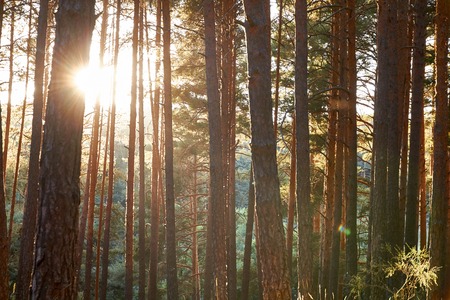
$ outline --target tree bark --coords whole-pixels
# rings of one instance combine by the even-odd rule
[[[435,95],[436,111],[434,129],[434,149],[433,184],[432,205],[430,231],[430,251],[431,265],[442,267],[438,272],[438,281],[430,295],[430,300],[445,299],[450,295],[445,295],[445,287],[449,280],[445,278],[447,265],[445,265],[447,252],[446,245],[446,238],[448,205],[448,182],[447,178],[448,150],[448,95],[447,91],[448,85],[448,50],[448,44],[450,17],[450,6],[448,1],[439,0],[436,2],[435,33],[435,55],[436,77]]]
[[[166,186],[166,227],[167,267],[167,294],[168,300],[178,300],[177,260],[176,245],[175,203],[173,168],[173,141],[172,118],[172,102],[171,79],[171,58],[170,54],[171,36],[170,29],[171,31],[170,0],[162,0],[163,36],[163,55],[164,77],[164,104],[165,138],[165,164]]]
[[[205,56],[207,85],[208,113],[209,135],[210,175],[210,201],[212,213],[212,218],[211,227],[207,230],[212,230],[213,234],[208,236],[213,240],[214,265],[214,298],[219,299],[227,299],[227,254],[226,250],[225,201],[223,186],[224,180],[223,157],[221,125],[221,119],[219,86],[218,77],[215,26],[215,17],[214,2],[211,0],[205,0],[203,5],[205,24]]]
[[[21,237],[20,242],[20,249],[16,298],[21,300],[25,300],[29,298],[30,293],[31,275],[33,263],[34,246],[39,192],[39,161],[41,146],[43,121],[42,123],[44,101],[43,86],[44,82],[46,43],[47,38],[48,0],[41,0],[40,5],[37,33],[35,64],[34,89],[33,111],[30,153],[28,168],[27,196],[25,204]]]
[[[311,204],[310,161],[309,128],[307,81],[307,65],[308,59],[307,26],[308,21],[307,14],[307,0],[296,0],[295,5],[296,26],[295,67],[295,107],[296,123],[297,183],[297,210],[298,232],[298,286],[300,298],[305,298],[313,292],[313,251],[312,247],[313,229],[313,221]]]
[[[425,47],[427,22],[426,17],[426,9],[427,5],[426,1],[415,1],[414,10],[415,19],[412,76],[411,109],[411,125],[408,176],[406,212],[405,231],[405,245],[407,250],[416,248],[418,243],[418,218],[419,196],[420,161],[422,126],[423,122],[424,90],[425,64]]]
[[[263,299],[291,299],[290,281],[286,261],[285,235],[282,221],[280,191],[276,158],[276,143],[273,131],[270,66],[271,59],[270,44],[270,4],[268,0],[256,2],[249,0],[244,0],[246,18],[247,48],[248,63],[251,129],[252,136],[251,143],[252,157],[254,168],[256,200],[256,207],[259,241],[259,258],[262,274]]]
[[[159,175],[161,171],[159,144],[159,140],[160,98],[160,84],[158,79],[160,70],[160,59],[161,37],[161,1],[157,0],[156,7],[157,7],[156,20],[156,35],[155,40],[156,50],[155,75],[155,91],[152,106],[152,122],[153,134],[152,147],[151,192],[151,217],[150,250],[149,284],[148,291],[149,300],[152,300],[152,296],[156,298],[157,292],[158,255],[159,235],[160,209],[160,203],[158,190],[159,186]]]
[[[250,169],[248,199],[247,215],[246,228],[243,264],[242,283],[242,292],[241,294],[242,300],[248,300],[249,298],[250,273],[251,267],[252,240],[253,232],[254,221],[255,205],[255,196],[254,183],[253,168],[251,165]]]
[[[38,219],[35,262],[32,289],[32,299],[74,299],[76,295],[76,289],[74,285],[76,274],[76,249],[78,225],[78,208],[80,201],[80,193],[79,189],[81,157],[81,141],[83,125],[84,104],[83,97],[73,85],[72,79],[66,80],[67,69],[76,69],[88,63],[90,45],[95,19],[94,1],[86,0],[76,2],[64,0],[60,0],[58,12],[56,16],[56,33],[52,67],[52,79],[50,85],[42,150],[40,181],[40,207]]]

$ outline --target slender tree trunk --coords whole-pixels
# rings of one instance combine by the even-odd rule
[[[14,223],[15,203],[16,202],[17,190],[20,162],[22,146],[23,139],[23,135],[25,120],[25,116],[27,100],[27,93],[29,81],[30,63],[31,48],[32,12],[31,8],[28,17],[28,27],[27,50],[26,66],[25,77],[25,85],[24,89],[25,93],[22,104],[20,123],[19,138],[17,148],[15,166],[14,176],[10,206],[9,232],[8,235],[10,242],[12,237],[12,231]]]
[[[321,289],[321,294],[325,294],[328,289],[330,270],[332,237],[333,227],[333,213],[335,198],[334,190],[335,182],[336,154],[336,141],[337,119],[337,113],[338,91],[335,87],[339,85],[338,69],[339,61],[339,45],[338,41],[339,19],[339,14],[333,9],[332,30],[331,43],[332,47],[331,52],[332,65],[331,76],[331,91],[328,106],[328,127],[327,140],[328,144],[327,148],[326,173],[326,177],[324,189],[324,194],[325,202],[323,206],[323,213],[325,216],[323,223],[323,227],[321,247],[321,273],[320,277]]]
[[[206,0],[203,5],[205,24],[205,54],[206,68],[209,130],[210,178],[210,199],[212,214],[212,218],[211,227],[206,230],[214,232],[208,236],[213,238],[213,245],[212,249],[214,254],[214,298],[219,299],[227,299],[227,255],[226,250],[225,203],[223,184],[224,180],[223,157],[221,126],[220,100],[217,62],[215,26],[215,19],[214,2],[211,0]]]
[[[119,49],[119,47],[121,4],[121,0],[117,0],[116,8],[115,31],[113,61],[113,84],[112,99],[110,111],[109,151],[108,183],[107,200],[105,212],[104,235],[103,239],[102,268],[101,280],[99,290],[99,298],[102,300],[106,300],[107,290],[108,271],[109,261],[110,236],[112,207],[113,201],[113,189],[114,183],[115,137],[116,115],[117,70]]]
[[[0,106],[0,151],[1,157],[0,166],[0,273],[6,275],[1,277],[0,282],[0,299],[8,299],[9,295],[9,277],[8,270],[9,248],[8,235],[7,228],[6,205],[4,174],[3,159],[3,144],[1,115],[2,115]],[[0,0],[0,45],[1,43],[1,36],[3,24],[4,8],[4,0]]]
[[[448,150],[448,95],[447,91],[448,87],[448,44],[450,17],[450,5],[448,1],[438,0],[436,4],[435,31],[435,53],[436,77],[435,96],[436,110],[433,139],[434,143],[433,187],[431,220],[430,229],[430,247],[431,265],[442,267],[438,272],[438,280],[437,285],[432,291],[430,295],[430,300],[445,299],[450,295],[444,295],[445,287],[448,283],[448,279],[445,278],[447,265],[445,265],[447,252],[446,245],[447,216],[448,208],[448,182],[447,178]]]
[[[296,130],[297,176],[297,197],[298,245],[298,281],[299,297],[306,297],[313,292],[313,251],[312,247],[313,229],[312,206],[311,202],[310,161],[309,128],[307,81],[308,46],[307,39],[307,0],[296,0],[295,4],[296,28],[295,83],[295,102]]]
[[[283,21],[282,23],[283,15],[283,7],[284,5],[283,0],[279,0],[278,24],[277,34],[276,63],[275,91],[274,100],[274,127],[275,139],[277,139],[278,131],[278,120],[279,100],[280,74],[281,51],[282,29]]]
[[[345,185],[346,171],[345,160],[347,127],[348,113],[348,92],[345,90],[348,86],[348,74],[347,57],[348,53],[347,38],[347,18],[346,0],[338,1],[340,8],[338,21],[339,57],[338,73],[339,81],[339,86],[343,88],[338,91],[338,97],[337,106],[338,110],[337,127],[336,156],[336,161],[334,195],[333,231],[332,235],[329,286],[329,295],[340,299],[339,288],[340,266],[339,266],[341,246],[341,231],[342,217],[344,212],[343,207],[345,204],[345,193],[346,189]]]
[[[76,275],[76,250],[78,223],[78,208],[80,201],[79,183],[81,159],[81,143],[83,124],[84,104],[83,97],[80,92],[76,91],[70,81],[62,80],[66,76],[67,68],[74,69],[87,64],[89,59],[89,51],[95,18],[94,1],[88,0],[76,2],[60,0],[58,12],[56,16],[56,33],[52,67],[52,79],[50,85],[42,152],[40,179],[40,207],[38,219],[35,262],[31,299],[74,299],[76,295],[75,279]]]
[[[163,36],[163,55],[164,77],[164,110],[165,132],[165,165],[166,187],[166,228],[167,268],[167,280],[168,300],[174,300],[178,299],[177,259],[176,246],[175,202],[174,188],[173,161],[173,142],[172,119],[172,102],[171,79],[171,57],[170,53],[171,37],[171,33],[170,0],[162,0]]]
[[[194,191],[191,204],[192,226],[193,230],[192,231],[192,270],[193,274],[192,278],[193,288],[193,300],[200,300],[200,276],[198,246],[198,240],[197,229],[198,223],[197,219],[198,219],[197,207],[198,203],[197,190],[198,181],[197,183],[197,170],[198,166],[197,159],[197,155],[194,155],[194,162],[193,167],[194,171],[193,174],[193,183]]]
[[[49,4],[47,0],[41,0],[40,5],[37,33],[35,64],[34,89],[33,111],[31,141],[28,171],[27,196],[25,204],[20,247],[18,277],[16,290],[17,290],[16,296],[18,300],[25,300],[29,298],[30,293],[31,275],[33,263],[33,258],[35,235],[36,221],[39,192],[39,161],[41,145],[43,121],[42,121],[44,101],[43,88],[43,83],[45,68],[45,60],[47,31],[48,9]]]
[[[11,117],[11,105],[13,89],[14,73],[14,57],[15,51],[14,53],[15,35],[15,13],[16,7],[15,0],[11,0],[10,16],[11,20],[10,27],[10,36],[9,59],[9,71],[8,92],[7,113],[5,123],[5,135],[3,155],[3,174],[6,178],[7,161],[8,155],[9,141]]]
[[[252,157],[254,168],[256,200],[256,205],[259,241],[259,258],[262,274],[263,299],[291,299],[291,294],[289,276],[286,259],[285,236],[282,220],[280,192],[276,158],[276,143],[273,131],[270,66],[270,4],[268,0],[257,2],[245,0],[244,4],[246,16],[247,49],[248,61],[249,87],[252,142],[251,140]]]
[[[418,244],[418,232],[417,228],[418,222],[418,217],[420,177],[420,158],[422,135],[424,96],[425,55],[426,27],[427,27],[426,14],[427,5],[426,1],[415,1],[414,8],[415,23],[414,32],[413,64],[412,68],[412,84],[411,107],[411,126],[408,176],[406,213],[405,230],[405,245],[407,250],[416,248]]]
[[[348,159],[347,163],[348,175],[348,196],[346,210],[346,224],[345,228],[346,246],[346,283],[349,283],[353,276],[357,275],[358,252],[357,241],[358,234],[357,229],[357,199],[358,201],[357,186],[358,179],[357,170],[357,117],[356,113],[357,99],[357,75],[356,52],[356,0],[349,0],[347,4],[348,6],[348,76],[349,96],[348,100],[349,104],[348,127]],[[349,297],[348,288],[345,295]]]
[[[137,115],[136,111],[137,99],[137,85],[138,43],[139,39],[138,35],[139,29],[140,1],[138,0],[134,0],[134,7],[132,47],[132,63],[131,86],[130,120],[129,132],[128,157],[127,193],[126,210],[126,239],[125,262],[126,273],[125,276],[125,299],[132,299],[133,295],[133,280],[134,228],[134,195],[135,159],[136,137],[136,121]]]
[[[98,219],[97,242],[96,257],[95,280],[95,300],[99,299],[100,275],[101,247],[102,246],[101,242],[103,229],[104,217],[104,204],[105,194],[106,175],[108,164],[108,149],[109,145],[110,123],[111,115],[109,111],[107,121],[106,139],[105,143],[103,164],[101,188],[100,200],[99,209]],[[100,122],[103,124],[103,121]]]
[[[296,138],[296,117],[294,113],[293,120],[293,128],[291,146],[290,170],[289,185],[289,193],[288,212],[288,216],[286,230],[286,237],[287,259],[287,263],[289,270],[290,275],[289,278],[291,278],[293,269],[292,268],[293,245],[294,229],[294,224],[296,205],[296,186],[297,182],[296,178],[297,164]]]
[[[94,115],[92,127],[92,137],[90,151],[90,164],[89,166],[90,170],[89,175],[90,176],[88,192],[88,210],[86,244],[85,274],[83,294],[84,299],[88,300],[91,296],[92,272],[93,246],[94,224],[95,201],[97,186],[98,169],[99,169],[98,163],[99,155],[99,138],[100,118],[100,99],[97,97],[94,109]],[[81,257],[82,250],[80,254]]]
[[[145,207],[145,197],[146,193],[145,182],[145,137],[144,114],[144,105],[143,66],[144,55],[143,51],[144,31],[143,29],[144,25],[144,8],[140,7],[139,26],[139,35],[140,39],[139,48],[139,88],[138,86],[139,93],[138,97],[139,107],[139,131],[138,129],[139,137],[139,204],[139,230],[138,234],[139,238],[138,242],[139,244],[138,248],[139,254],[138,253],[139,261],[139,281],[138,299],[143,300],[145,299],[146,271],[145,257],[146,253],[145,248],[145,228],[146,230],[145,219],[146,214]]]
[[[397,120],[398,127],[399,159],[399,188],[398,192],[399,196],[399,207],[397,241],[397,245],[400,249],[403,246],[404,238],[407,186],[408,162],[408,121],[410,101],[411,77],[411,55],[412,35],[410,11],[410,0],[397,0],[398,5],[397,22],[397,31],[398,65],[398,95],[398,122]]]
[[[156,34],[155,41],[156,47],[155,78],[155,90],[154,99],[152,105],[152,125],[153,129],[152,152],[151,197],[151,223],[150,246],[150,256],[149,279],[148,295],[150,300],[157,296],[157,283],[158,261],[159,230],[160,214],[160,200],[158,192],[159,184],[159,176],[161,167],[160,162],[159,139],[159,127],[160,111],[159,107],[160,99],[160,86],[159,81],[160,59],[161,37],[161,1],[157,0],[156,27]]]
[[[243,262],[242,287],[241,300],[248,300],[249,298],[250,273],[251,267],[252,238],[253,234],[254,217],[255,209],[255,194],[254,183],[253,168],[251,165],[249,179],[248,201],[247,214],[246,231],[245,238],[244,255]]]

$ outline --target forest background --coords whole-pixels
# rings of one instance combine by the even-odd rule
[[[0,88],[2,127],[0,206],[0,299],[74,299],[212,299],[343,299],[446,299],[450,297],[450,251],[448,151],[448,48],[450,8],[448,1],[393,0],[167,1],[133,1],[1,0]]]

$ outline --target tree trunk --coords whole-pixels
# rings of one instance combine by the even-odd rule
[[[295,5],[296,26],[295,67],[295,104],[296,126],[297,180],[297,210],[298,232],[298,281],[299,297],[301,298],[313,293],[313,250],[311,246],[313,241],[313,222],[311,202],[310,163],[309,128],[307,81],[307,68],[308,56],[307,33],[307,4],[306,0],[296,0]]]
[[[145,209],[146,207],[145,203],[146,201],[145,197],[146,193],[145,179],[145,137],[144,114],[144,101],[143,66],[144,55],[143,51],[144,35],[144,7],[140,5],[139,28],[139,35],[140,39],[139,48],[139,88],[138,86],[139,93],[138,97],[139,107],[138,117],[139,119],[139,129],[138,131],[139,135],[138,140],[139,138],[139,216],[138,214],[139,222],[138,236],[139,238],[138,242],[139,272],[139,281],[138,300],[145,300],[146,273],[146,267],[145,258],[146,254],[145,243],[146,228],[145,221],[146,213]]]
[[[99,298],[102,300],[106,300],[107,290],[108,271],[109,261],[110,236],[112,207],[113,201],[113,188],[114,184],[115,138],[116,114],[116,110],[117,74],[119,47],[121,5],[121,0],[117,0],[116,8],[115,31],[114,43],[113,62],[113,82],[112,99],[110,111],[109,151],[108,183],[108,184],[104,226],[102,261],[102,269],[101,280],[99,290]]]
[[[423,122],[424,90],[425,60],[425,47],[427,22],[426,17],[426,11],[427,5],[426,1],[415,1],[414,10],[415,19],[412,76],[411,114],[411,126],[408,176],[406,213],[405,230],[405,245],[407,250],[416,248],[418,243],[418,217],[419,197],[420,161],[422,126]]]
[[[296,117],[294,113],[292,125],[293,127],[291,146],[290,168],[289,187],[288,213],[287,219],[286,234],[287,263],[287,265],[289,270],[290,278],[292,277],[292,268],[293,246],[294,228],[294,224],[296,205],[296,188],[297,182],[296,177],[297,165],[296,136]]]
[[[166,238],[167,258],[167,294],[168,300],[174,300],[178,299],[177,262],[176,243],[175,205],[173,165],[173,141],[172,118],[171,64],[170,48],[171,42],[171,35],[170,0],[162,0],[163,36],[163,55],[164,77],[164,104],[165,138],[165,164],[166,186]]]
[[[254,168],[257,216],[259,243],[259,258],[262,274],[263,299],[291,299],[290,283],[286,260],[285,236],[282,221],[280,192],[276,156],[276,143],[273,131],[270,65],[271,61],[270,42],[270,4],[268,0],[257,2],[245,0],[244,4],[246,16],[247,49],[248,63],[251,128],[252,137],[251,142],[252,157]]]
[[[435,286],[430,295],[430,300],[445,299],[450,295],[445,295],[444,290],[449,281],[445,277],[447,265],[445,266],[447,250],[446,247],[446,239],[448,203],[448,182],[447,178],[448,150],[448,95],[447,91],[448,87],[448,68],[447,64],[450,15],[450,5],[448,1],[438,0],[436,4],[435,31],[435,54],[436,78],[435,95],[436,111],[434,129],[434,150],[433,183],[432,206],[430,232],[430,253],[432,266],[439,266],[437,286]]]
[[[254,183],[253,168],[251,165],[250,170],[249,183],[248,198],[247,217],[246,228],[244,252],[243,264],[242,279],[242,291],[241,296],[242,300],[248,300],[249,298],[250,273],[251,267],[252,240],[253,232],[254,219],[255,207],[255,196]]]
[[[126,209],[126,238],[125,261],[125,266],[126,270],[125,277],[125,299],[133,299],[133,273],[134,239],[134,193],[135,161],[136,139],[136,121],[137,115],[136,111],[137,99],[137,67],[138,43],[139,39],[138,34],[139,28],[140,0],[134,0],[133,30],[132,39],[132,63],[131,86],[130,118],[129,133],[128,156],[127,190]]]
[[[39,194],[39,161],[41,146],[43,121],[42,123],[44,101],[43,88],[43,83],[45,67],[46,40],[47,38],[48,0],[41,0],[40,5],[37,33],[35,63],[34,90],[33,111],[30,153],[28,168],[27,198],[26,199],[23,218],[22,232],[20,242],[19,266],[18,271],[17,289],[16,297],[20,300],[25,300],[29,298],[30,292],[31,276],[33,261],[37,209]]]
[[[11,117],[11,105],[13,89],[14,73],[14,47],[15,41],[14,43],[15,23],[15,13],[16,7],[15,0],[11,0],[10,15],[11,20],[10,27],[10,36],[9,59],[9,71],[8,92],[7,113],[5,123],[5,135],[3,155],[3,173],[6,178],[7,162],[8,156],[9,140]]]
[[[346,283],[348,284],[352,277],[357,275],[358,254],[357,239],[358,235],[357,228],[357,202],[358,198],[357,189],[358,176],[357,171],[357,115],[356,111],[357,101],[357,74],[356,51],[356,0],[349,0],[347,4],[348,6],[348,80],[349,92],[348,139],[348,159],[347,163],[348,177],[348,196],[346,208],[346,227],[344,232],[346,239]],[[346,296],[350,297],[347,288]]]
[[[215,19],[214,2],[211,0],[206,0],[203,5],[205,24],[205,56],[206,68],[209,130],[210,180],[210,199],[212,214],[212,227],[206,230],[212,230],[213,234],[208,236],[213,238],[214,268],[214,298],[223,299],[227,299],[227,256],[226,249],[225,200],[223,187],[224,177],[222,158],[223,153],[222,146],[220,99],[218,78],[215,27]]]
[[[160,213],[159,196],[158,192],[159,184],[159,175],[161,171],[159,144],[159,135],[160,103],[160,86],[158,78],[159,78],[160,65],[161,31],[161,1],[157,0],[156,27],[156,35],[155,40],[156,50],[155,75],[155,92],[152,107],[152,120],[153,134],[152,147],[151,192],[151,217],[150,250],[149,284],[148,291],[148,298],[151,300],[157,295],[157,284],[158,262],[159,231]]]
[[[386,247],[397,245],[396,228],[392,227],[397,224],[399,213],[398,188],[399,171],[398,158],[399,154],[397,108],[398,101],[397,96],[398,87],[397,82],[397,72],[396,31],[391,29],[397,25],[396,18],[397,14],[396,1],[383,0],[378,2],[377,46],[378,50],[378,67],[374,119],[374,139],[373,144],[374,158],[373,169],[374,167],[372,206],[373,211],[372,216],[371,251],[372,263],[371,261],[372,275],[371,284],[372,288],[371,297],[377,299],[389,297],[382,288],[386,281],[379,268],[388,260],[390,255]]]
[[[56,31],[55,44],[53,52],[52,79],[50,84],[42,151],[40,179],[40,207],[38,219],[35,262],[35,267],[33,275],[32,299],[74,299],[76,295],[76,289],[74,285],[76,274],[76,249],[78,225],[78,208],[80,201],[79,183],[81,158],[81,141],[83,126],[84,103],[83,96],[74,87],[71,81],[62,80],[67,74],[67,68],[74,69],[87,64],[89,59],[89,50],[95,18],[94,1],[88,0],[75,2],[64,0],[60,0],[58,12],[56,16]]]

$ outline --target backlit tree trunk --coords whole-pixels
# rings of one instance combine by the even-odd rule
[[[307,68],[308,56],[307,33],[307,0],[296,0],[295,4],[296,28],[295,85],[295,107],[296,123],[297,183],[297,210],[298,232],[298,281],[299,297],[308,297],[308,293],[313,293],[312,282],[313,284],[313,252],[312,248],[313,228],[313,221],[311,205],[310,160],[308,101],[307,86]]]
[[[40,208],[38,218],[35,265],[32,282],[32,299],[76,299],[76,289],[74,285],[76,274],[76,249],[78,225],[78,208],[80,201],[80,192],[79,188],[81,157],[81,141],[83,125],[84,101],[82,94],[74,87],[73,78],[67,78],[67,71],[79,68],[88,63],[91,38],[95,20],[94,1],[90,0],[72,1],[60,0],[58,12],[56,16],[56,31],[55,44],[53,52],[52,75],[49,92],[42,150],[40,181]]]
[[[223,187],[224,177],[222,156],[223,154],[222,144],[221,121],[220,100],[217,63],[215,24],[215,17],[214,2],[211,0],[206,0],[203,5],[205,24],[205,55],[207,86],[208,112],[209,134],[210,176],[210,204],[209,208],[212,212],[212,219],[207,230],[213,232],[207,236],[213,239],[212,250],[208,255],[214,254],[214,269],[213,273],[214,283],[214,289],[213,298],[220,299],[227,299],[227,269],[226,265],[227,259],[226,245],[225,208],[225,199]]]
[[[449,295],[445,295],[445,286],[448,285],[448,278],[445,278],[446,270],[447,266],[445,265],[447,252],[446,245],[446,237],[448,210],[448,182],[447,178],[448,150],[448,95],[447,91],[448,87],[448,44],[450,17],[450,2],[443,0],[438,0],[436,4],[435,31],[435,53],[436,77],[435,96],[436,110],[433,139],[434,143],[433,189],[432,202],[432,209],[430,227],[430,247],[431,265],[442,267],[438,272],[438,280],[437,285],[432,291],[430,295],[430,300],[447,299]]]
[[[424,94],[425,56],[426,25],[427,27],[426,14],[427,1],[415,1],[414,10],[415,21],[414,34],[414,40],[412,74],[411,114],[411,125],[408,176],[406,212],[405,231],[405,240],[406,250],[412,249],[416,248],[418,241],[418,213],[419,201],[420,157],[422,137]]]
[[[30,152],[28,167],[28,175],[27,196],[25,204],[20,245],[20,250],[17,289],[16,298],[22,300],[28,299],[30,294],[31,274],[32,270],[37,211],[39,192],[39,161],[41,146],[43,121],[42,123],[44,100],[43,90],[45,63],[45,59],[47,32],[48,6],[49,6],[48,0],[41,0],[38,20],[35,63],[34,88],[33,113]]]
[[[164,77],[164,97],[165,151],[165,165],[166,187],[166,246],[167,250],[166,254],[167,270],[167,294],[168,300],[178,300],[178,295],[177,263],[176,242],[175,206],[173,164],[174,166],[173,155],[173,140],[172,117],[172,103],[171,58],[170,50],[171,40],[171,31],[170,0],[162,0],[163,34],[163,55]]]
[[[276,158],[276,143],[273,131],[270,65],[271,61],[270,42],[270,4],[268,0],[256,2],[249,0],[245,0],[246,25],[250,104],[251,126],[252,137],[251,142],[252,157],[254,168],[256,199],[256,208],[259,242],[259,261],[261,266],[263,295],[263,299],[291,299],[290,283],[286,260],[285,236],[282,221],[280,192]]]

